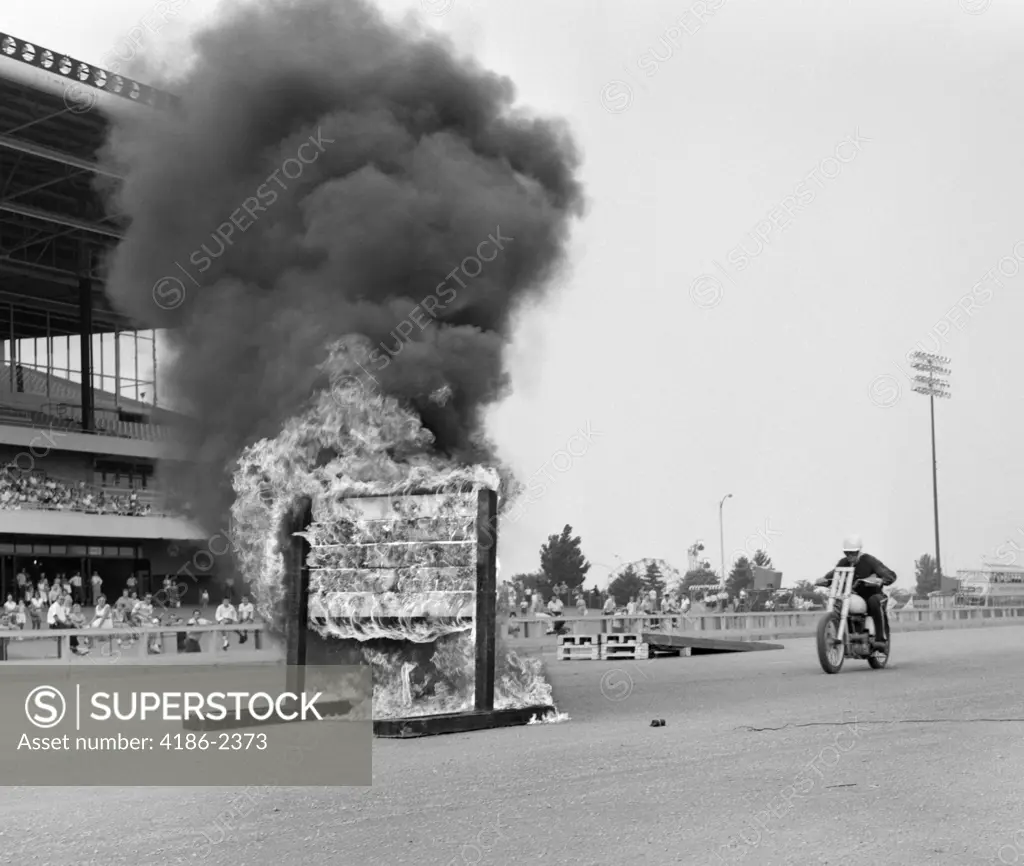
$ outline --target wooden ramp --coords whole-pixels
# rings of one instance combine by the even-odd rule
[[[659,632],[643,632],[643,639],[653,650],[664,651],[671,651],[689,647],[692,652],[744,652],[774,650],[780,650],[784,648],[781,644],[753,641],[717,639]]]

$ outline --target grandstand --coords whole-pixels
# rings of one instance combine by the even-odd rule
[[[158,461],[186,459],[174,433],[188,420],[158,403],[157,333],[141,331],[110,305],[103,288],[102,265],[105,252],[123,235],[124,220],[106,214],[95,189],[97,178],[116,183],[117,177],[95,159],[112,115],[158,110],[170,97],[144,85],[0,32],[0,458],[0,568],[0,593],[10,593],[18,570],[47,574],[100,571],[107,594],[118,594],[131,572],[140,578],[140,588],[159,587],[164,574],[194,574],[199,581],[187,581],[191,596],[215,579],[226,544],[210,545],[205,534],[172,512],[152,481]]]

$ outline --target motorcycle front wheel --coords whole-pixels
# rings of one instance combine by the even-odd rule
[[[817,646],[819,661],[824,672],[831,674],[839,673],[843,665],[845,654],[845,648],[843,642],[837,641],[839,622],[839,615],[833,611],[829,611],[820,619],[817,629]]]
[[[883,669],[887,666],[891,652],[891,631],[888,631],[888,639],[886,642],[886,652],[876,651],[872,652],[867,660],[872,669]]]

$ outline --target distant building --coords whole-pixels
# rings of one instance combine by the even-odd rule
[[[981,604],[986,606],[1011,604],[1024,601],[1024,568],[998,565],[985,565],[981,569],[957,571],[957,593],[966,604]]]

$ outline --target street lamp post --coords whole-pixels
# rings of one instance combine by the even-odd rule
[[[724,522],[723,513],[724,503],[728,498],[732,498],[733,494],[730,493],[723,497],[719,504],[720,512],[720,542],[722,569],[722,590],[724,590],[727,576],[726,573],[726,566],[724,548]]]
[[[944,365],[951,363],[948,357],[921,352],[915,352],[911,357],[911,366],[920,373],[914,377],[913,391],[929,396],[930,400],[932,458],[933,492],[936,567],[940,580],[940,589],[942,576],[939,528],[939,519],[937,485],[937,469],[935,427],[935,413],[934,404],[935,398],[950,398],[949,385],[942,377],[951,375],[950,369]]]

